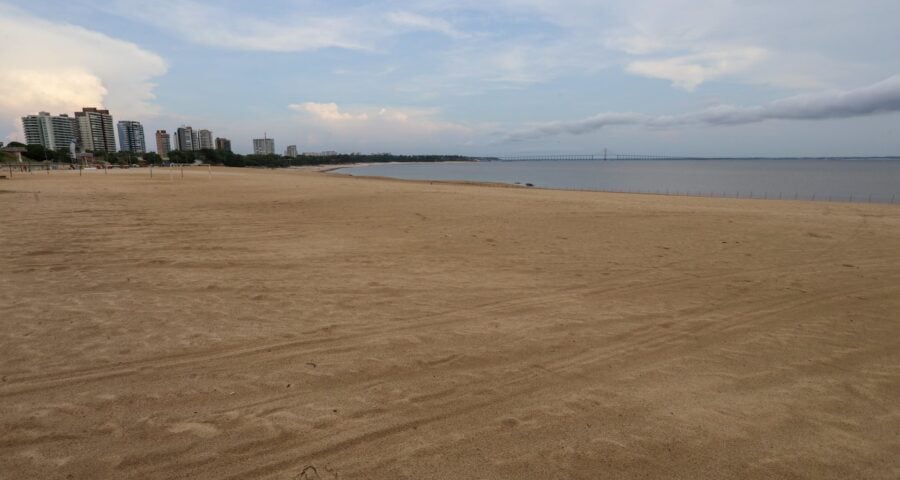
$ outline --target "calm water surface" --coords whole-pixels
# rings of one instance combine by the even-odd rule
[[[338,173],[422,180],[463,180],[470,181],[531,184],[545,188],[664,193],[715,196],[803,199],[900,203],[900,158],[884,159],[764,159],[658,160],[473,162],[469,163],[381,164],[340,169]]]

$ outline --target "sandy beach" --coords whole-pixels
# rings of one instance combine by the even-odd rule
[[[897,479],[900,475],[900,205],[719,199],[582,192],[345,177],[319,172],[215,168],[210,178],[205,168],[185,172],[133,170],[18,174],[0,183],[0,479],[745,479]]]

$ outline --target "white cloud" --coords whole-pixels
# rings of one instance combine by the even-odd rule
[[[165,73],[168,67],[162,58],[133,44],[73,25],[54,23],[34,17],[18,9],[0,4],[0,29],[3,33],[3,40],[0,44],[0,56],[3,60],[3,67],[0,71],[0,116],[7,119],[18,129],[20,116],[45,111],[56,113],[71,113],[86,106],[103,106],[110,109],[116,117],[158,114],[158,106],[154,104],[153,79]]]
[[[449,22],[444,19],[422,15],[406,11],[400,11],[387,14],[386,19],[391,23],[397,26],[414,30],[433,31],[455,38],[467,38],[469,35],[457,29]]]
[[[288,106],[292,110],[310,113],[319,119],[329,121],[367,120],[368,116],[365,112],[357,115],[342,112],[336,103],[326,103],[306,102],[301,104],[292,104]]]
[[[303,114],[294,118],[294,122],[307,136],[320,142],[308,146],[324,149],[371,151],[437,151],[449,152],[477,134],[476,130],[466,126],[442,120],[437,110],[429,109],[380,106],[360,106],[344,109],[334,103],[306,102],[288,105],[289,110]]]
[[[316,13],[312,8],[280,15],[271,14],[265,9],[255,9],[251,12],[237,12],[218,5],[188,0],[144,0],[140,2],[117,0],[108,9],[116,14],[166,30],[195,43],[218,48],[252,51],[287,52],[302,52],[330,48],[354,50],[375,50],[381,40],[410,31],[433,31],[456,39],[467,38],[467,34],[457,29],[447,20],[408,11],[395,11],[383,15],[377,5],[343,9],[337,14]]]
[[[372,48],[371,35],[381,29],[370,18],[350,12],[339,15],[317,15],[306,12],[271,18],[263,16],[270,10],[263,6],[253,9],[253,13],[230,10],[223,6],[188,0],[117,0],[110,3],[106,8],[113,13],[169,31],[194,43],[219,48],[251,51],[300,52],[332,47],[357,50],[368,50]]]
[[[49,71],[38,68],[11,68],[7,67],[0,71],[0,110],[14,114],[15,112],[34,113],[38,110],[51,110],[70,113],[81,106],[100,105],[108,92],[101,79],[97,76],[82,69],[73,67],[60,71]]]
[[[674,86],[690,91],[694,90],[697,86],[712,79],[743,72],[756,65],[766,57],[766,51],[760,48],[752,47],[740,47],[710,50],[698,53],[662,59],[638,60],[630,62],[626,68],[628,72],[649,77],[670,80]]]
[[[675,87],[690,90],[708,81],[717,80],[795,90],[852,85],[861,78],[872,80],[897,72],[896,23],[893,19],[900,15],[900,3],[890,0],[864,0],[851,5],[841,0],[798,0],[794,2],[738,2],[731,0],[630,0],[613,2],[611,10],[620,12],[614,25],[603,33],[606,48],[625,53],[624,64],[628,73],[670,80]]]

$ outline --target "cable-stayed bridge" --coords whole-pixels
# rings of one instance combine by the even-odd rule
[[[665,156],[627,153],[621,153],[604,151],[603,153],[593,154],[542,154],[520,155],[505,156],[493,157],[501,161],[594,161],[617,160],[655,160],[678,159],[683,159],[689,157],[677,156]]]

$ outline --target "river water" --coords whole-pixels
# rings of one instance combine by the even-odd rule
[[[544,188],[661,193],[688,195],[820,200],[865,202],[900,203],[900,158],[870,158],[804,159],[717,159],[574,161],[495,161],[415,164],[405,163],[379,164],[341,168],[338,173],[420,180],[463,180],[467,181],[529,184]]]

